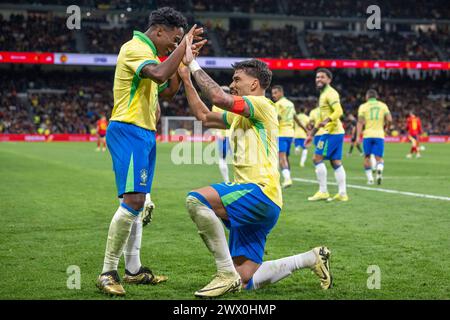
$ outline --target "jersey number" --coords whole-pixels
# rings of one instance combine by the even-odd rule
[[[379,120],[379,117],[380,107],[374,107],[370,108],[370,120]]]

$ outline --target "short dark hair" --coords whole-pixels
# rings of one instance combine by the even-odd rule
[[[284,92],[283,86],[279,85],[276,85],[272,87],[272,91],[274,89],[278,90],[282,92]]]
[[[332,72],[328,69],[324,68],[320,68],[316,70],[316,74],[319,73],[325,73],[330,80],[334,79],[333,78]]]
[[[170,27],[180,28],[187,29],[187,21],[185,17],[178,11],[170,7],[163,7],[151,12],[149,18],[149,27],[157,25],[162,25]]]
[[[243,70],[247,74],[259,80],[260,84],[263,89],[267,89],[270,85],[272,78],[272,71],[268,68],[267,64],[259,60],[255,59],[250,59],[252,60],[247,60],[235,63],[231,66],[235,70]]]
[[[370,89],[366,92],[366,96],[369,98],[378,98],[378,94],[376,90],[372,89]]]

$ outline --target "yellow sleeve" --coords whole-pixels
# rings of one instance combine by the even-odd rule
[[[250,114],[249,119],[261,121],[266,120],[268,119],[268,115],[267,110],[264,110],[264,105],[263,107],[259,97],[249,96],[243,96],[243,98],[250,109]],[[275,109],[277,113],[278,111],[276,106],[273,102],[272,103]]]
[[[358,118],[361,118],[359,117],[365,118],[364,109],[364,105],[360,105],[358,111]]]
[[[126,51],[125,60],[125,65],[132,70],[132,71],[138,78],[142,78],[140,74],[143,67],[150,64],[159,64],[160,62],[152,54],[139,50],[135,50],[129,49]]]
[[[385,104],[383,104],[384,108],[384,116],[391,114],[390,113],[390,111],[387,105]]]
[[[231,112],[225,111],[222,114],[222,118],[224,123],[225,123],[227,129],[229,129],[235,117],[239,116]]]
[[[165,90],[169,85],[168,81],[167,81],[162,84],[158,85],[158,94]]]
[[[332,91],[328,94],[327,99],[328,105],[330,106],[333,111],[329,116],[329,118],[333,121],[335,121],[340,118],[343,114],[343,110],[340,101],[339,95],[336,91]]]

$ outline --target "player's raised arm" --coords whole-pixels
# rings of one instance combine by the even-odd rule
[[[159,64],[148,64],[142,68],[141,73],[142,76],[151,79],[159,84],[161,84],[165,82],[175,73],[185,54],[187,42],[187,38],[191,37],[199,40],[202,39],[200,36],[203,32],[203,28],[197,28],[197,25],[194,25],[190,30],[184,37],[179,45],[176,44],[178,40],[176,35],[173,41],[176,48],[169,56],[165,61]],[[195,49],[197,46],[201,46],[207,41],[203,40],[193,46]],[[192,42],[188,45],[192,46]],[[154,32],[158,32],[156,29]]]
[[[186,51],[185,59],[182,61],[188,66],[191,73],[202,92],[212,104],[224,110],[232,112],[246,117],[250,117],[250,108],[242,97],[232,95],[225,92],[199,65],[195,59],[194,55],[188,47]]]
[[[164,89],[159,91],[159,96],[164,100],[170,101],[176,94],[179,90],[181,86],[182,82],[183,83],[178,72],[176,72],[167,82]],[[194,55],[198,55],[198,54],[202,47],[206,44],[207,40],[206,39],[194,44],[191,44],[191,49]],[[184,66],[183,62],[179,66],[179,68]]]
[[[195,116],[197,120],[202,121],[203,125],[209,128],[225,129],[227,128],[224,122],[222,113],[212,112],[210,111],[200,98],[192,82],[190,74],[188,67],[180,67],[178,71],[183,82],[185,88],[185,92],[188,102],[191,113]]]

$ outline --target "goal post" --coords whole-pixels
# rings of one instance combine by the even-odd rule
[[[210,129],[203,127],[201,121],[196,120],[196,118],[192,116],[162,116],[161,119],[161,135],[162,133],[161,142],[181,141],[179,139],[185,139],[191,141],[212,141],[214,138],[214,131]]]

